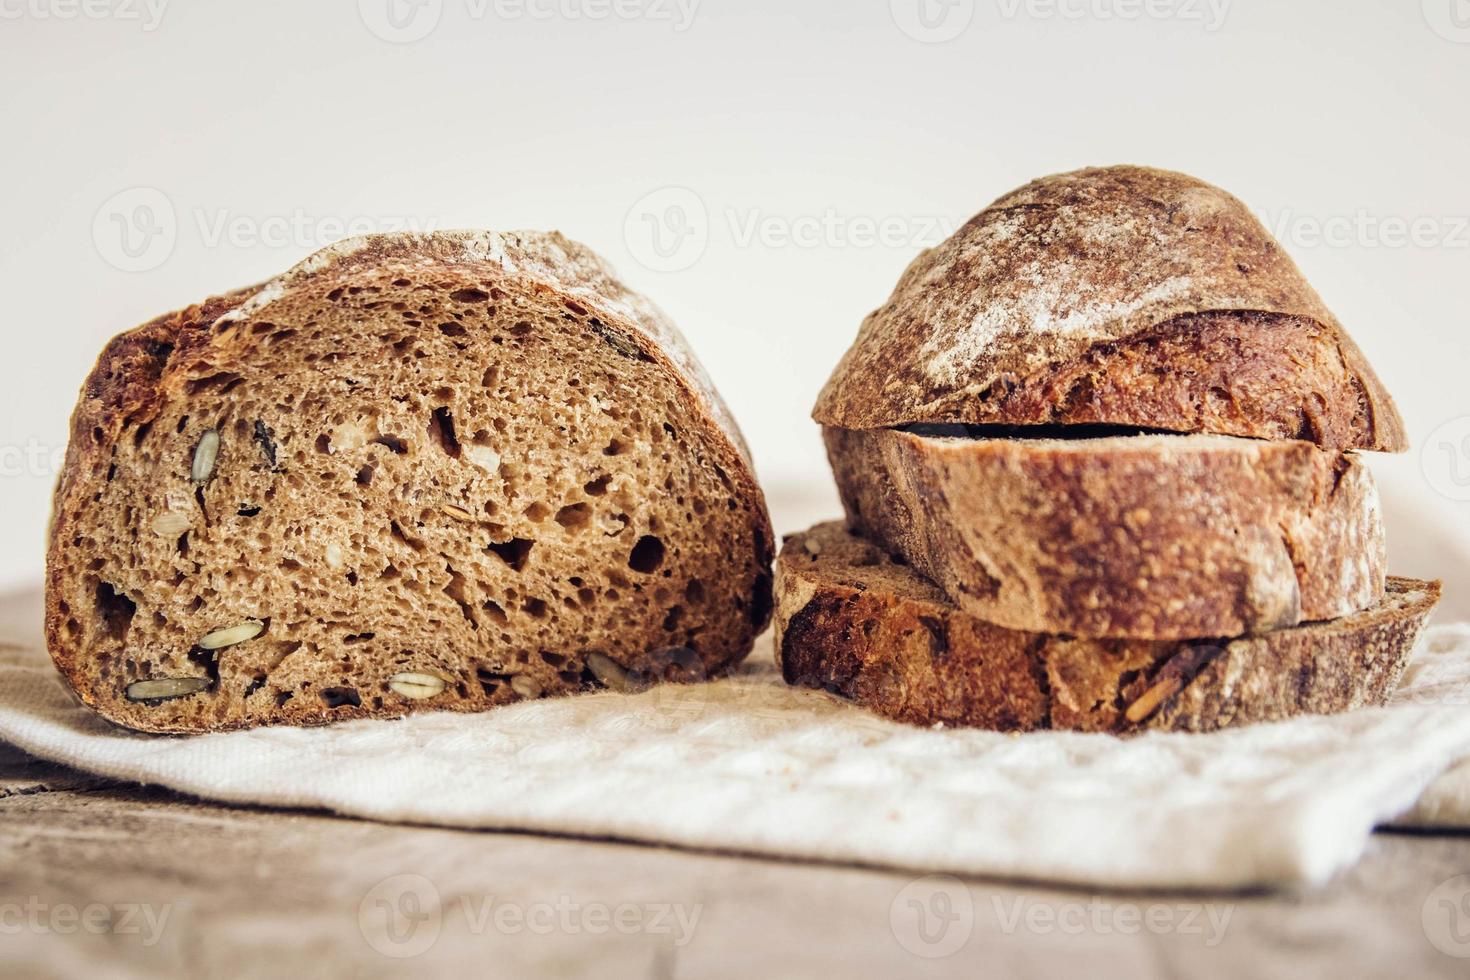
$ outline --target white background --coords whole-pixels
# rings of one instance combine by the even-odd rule
[[[1385,486],[1396,571],[1450,576],[1469,561],[1470,437],[1470,110],[1470,0],[713,0],[0,0],[0,147],[6,381],[0,434],[0,587],[31,581],[40,573],[48,495],[78,387],[106,337],[160,313],[278,273],[355,223],[360,230],[417,227],[558,228],[600,250],[679,321],[742,422],[783,528],[837,510],[809,407],[864,314],[883,301],[907,261],[995,197],[1035,176],[1091,164],[1134,162],[1185,170],[1227,187],[1261,212],[1368,353],[1407,417],[1415,452],[1373,462]],[[1470,604],[1451,593],[1448,612],[1470,616]]]

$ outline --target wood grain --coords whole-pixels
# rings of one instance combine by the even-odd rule
[[[9,976],[393,976],[408,971],[425,975],[671,977],[1053,976],[1076,972],[1092,976],[1465,976],[1470,961],[1447,956],[1430,943],[1420,917],[1427,898],[1439,883],[1470,871],[1470,837],[1377,835],[1364,862],[1332,886],[1314,894],[1272,896],[1094,893],[992,881],[938,882],[899,873],[765,860],[582,840],[383,825],[316,814],[215,806],[156,789],[111,784],[6,751],[0,754],[0,957]],[[407,924],[419,882],[422,876],[440,908],[389,952],[422,951],[409,959],[384,955],[366,938],[387,900]],[[113,909],[113,931],[91,935],[53,914],[97,903]],[[913,901],[929,911],[935,945],[925,945],[915,927]],[[1169,922],[1168,931],[1150,932],[1148,921]],[[154,918],[126,911],[141,904]]]

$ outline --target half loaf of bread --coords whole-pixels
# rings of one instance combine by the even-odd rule
[[[1082,636],[1169,639],[1263,633],[1307,621],[1333,619],[1376,605],[1384,593],[1386,550],[1376,488],[1370,472],[1353,456],[1327,452],[1305,442],[1266,442],[1235,437],[1144,434],[1084,438],[1078,429],[1065,429],[1073,438],[982,438],[892,430],[852,431],[826,428],[823,435],[849,524],[935,581],[965,612],[1011,629]]]
[[[649,302],[623,287],[596,255],[554,233],[444,233],[360,238],[326,249],[277,280],[164,316],[111,341],[87,381],[75,413],[48,556],[47,633],[55,662],[82,700],[121,725],[152,732],[198,732],[273,723],[305,724],[423,710],[469,711],[601,685],[626,688],[652,679],[709,676],[742,659],[770,618],[771,531],[744,443],[728,413],[676,330]]]
[[[961,612],[937,587],[835,521],[788,538],[776,564],[776,657],[788,683],[830,690],[887,717],[912,724],[969,726],[1008,731],[1050,729],[1127,733],[1145,730],[1197,731],[1382,704],[1394,690],[1416,640],[1439,595],[1439,583],[1390,578],[1385,596],[1370,608],[1340,619],[1288,628],[1249,638],[1158,641],[1085,639],[1009,630]]]

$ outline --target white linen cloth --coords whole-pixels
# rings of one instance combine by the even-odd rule
[[[1311,717],[1207,735],[1153,735],[1132,739],[1061,733],[1015,736],[964,730],[927,730],[888,723],[825,693],[788,688],[773,669],[768,639],[736,677],[709,685],[659,688],[634,696],[606,693],[521,704],[478,715],[426,714],[400,721],[362,721],[315,729],[278,728],[191,737],[150,737],[115,728],[76,703],[51,667],[40,636],[38,598],[0,603],[0,739],[42,758],[105,776],[151,784],[230,803],[319,808],[354,817],[457,827],[551,832],[787,857],[1102,886],[1230,889],[1320,883],[1356,859],[1375,825],[1398,818],[1421,825],[1470,827],[1470,761],[1470,710],[1470,625],[1437,627],[1427,635],[1392,706],[1334,717]]]

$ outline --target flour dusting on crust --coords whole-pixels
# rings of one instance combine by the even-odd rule
[[[942,244],[920,255],[905,272],[889,300],[869,316],[820,396],[813,415],[819,423],[857,430],[942,422],[1007,423],[996,396],[1080,362],[1101,346],[1131,341],[1169,323],[1191,330],[1191,317],[1219,313],[1291,317],[1319,325],[1328,345],[1341,349],[1371,402],[1367,426],[1383,425],[1385,448],[1397,448],[1396,416],[1390,400],[1334,316],[1260,221],[1242,202],[1215,186],[1182,174],[1139,167],[1094,168],[1040,179],[998,199]],[[1278,369],[1283,376],[1304,370],[1284,361]],[[1366,445],[1378,438],[1371,431],[1360,439]],[[1156,428],[1171,428],[1171,419],[1159,419]]]

